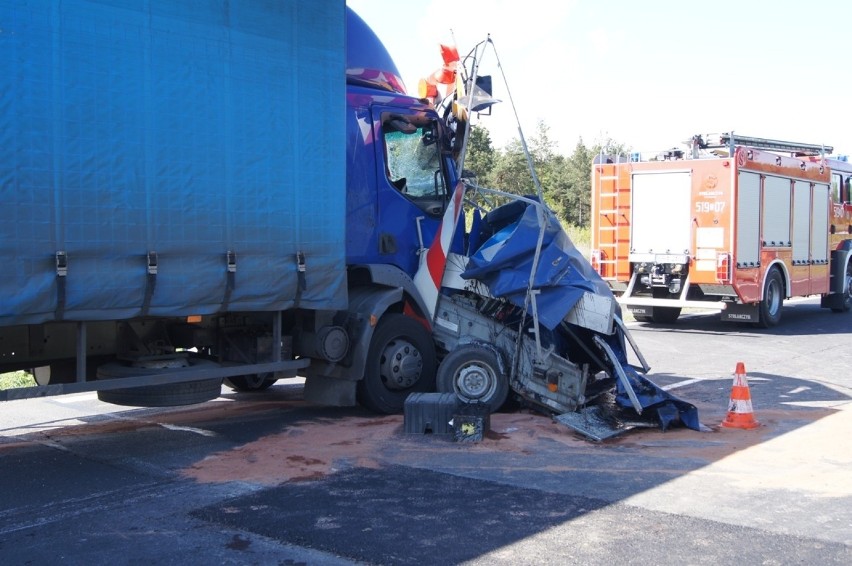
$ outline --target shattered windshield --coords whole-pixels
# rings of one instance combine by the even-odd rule
[[[446,193],[444,181],[441,169],[440,149],[433,125],[415,126],[409,123],[405,131],[386,131],[385,138],[388,163],[388,175],[391,182],[404,194],[413,199],[425,198],[432,199],[442,199]]]

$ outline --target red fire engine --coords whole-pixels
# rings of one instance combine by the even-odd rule
[[[646,160],[639,154],[617,157],[600,154],[592,167],[592,264],[638,321],[673,323],[684,308],[720,309],[722,320],[751,322],[766,328],[779,323],[784,298],[820,295],[822,306],[839,313],[852,310],[852,203],[852,164],[842,159],[824,157],[834,148],[729,134],[694,137],[685,149],[667,151]]]

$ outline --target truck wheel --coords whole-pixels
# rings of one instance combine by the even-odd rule
[[[465,345],[457,348],[448,354],[440,364],[437,376],[437,387],[439,392],[455,393],[460,400],[467,403],[479,402],[489,404],[491,413],[497,411],[506,401],[509,388],[507,379],[501,370],[495,353],[483,347],[474,345]]]
[[[159,385],[98,391],[98,397],[101,401],[117,405],[143,407],[163,407],[185,405],[200,403],[217,398],[221,392],[222,379],[209,379],[200,381],[172,383]],[[97,379],[117,379],[136,376],[153,374],[162,371],[154,368],[142,368],[130,366],[116,362],[99,365],[97,372]],[[191,367],[218,367],[217,363],[205,359],[189,358],[188,362]]]
[[[681,312],[681,307],[654,307],[652,314],[633,315],[634,319],[638,322],[648,323],[671,324],[677,321]]]
[[[681,312],[681,307],[654,307],[652,318],[653,322],[664,324],[672,324],[676,322]]]
[[[368,352],[364,378],[358,383],[357,392],[358,401],[367,408],[377,413],[390,414],[403,412],[405,400],[410,393],[434,391],[436,360],[435,348],[430,334],[421,323],[412,318],[401,314],[392,313],[384,316],[378,325],[373,335]]]
[[[275,384],[277,380],[273,378],[271,373],[266,373],[243,376],[236,376],[224,379],[224,383],[233,390],[240,392],[256,392],[263,391]]]
[[[760,303],[759,308],[759,320],[757,325],[762,328],[769,328],[778,325],[781,319],[781,312],[784,294],[783,291],[783,284],[780,272],[776,269],[772,269],[768,275],[764,289],[763,298]]]
[[[847,264],[845,287],[845,292],[843,293],[842,306],[838,307],[834,307],[830,310],[834,312],[841,313],[852,310],[852,260]]]

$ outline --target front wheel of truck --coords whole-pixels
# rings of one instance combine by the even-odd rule
[[[434,344],[430,334],[421,323],[412,318],[401,314],[392,313],[384,316],[377,326],[370,343],[364,377],[358,384],[357,392],[358,400],[363,406],[377,413],[390,414],[403,412],[405,400],[410,393],[434,391],[435,383],[436,356]]]

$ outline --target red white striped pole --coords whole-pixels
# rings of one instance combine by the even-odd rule
[[[414,283],[420,294],[428,310],[430,324],[434,319],[435,311],[444,274],[450,245],[452,241],[462,207],[462,200],[465,189],[464,183],[459,181],[449,202],[434,239],[430,247],[421,253],[419,266],[414,278]]]

